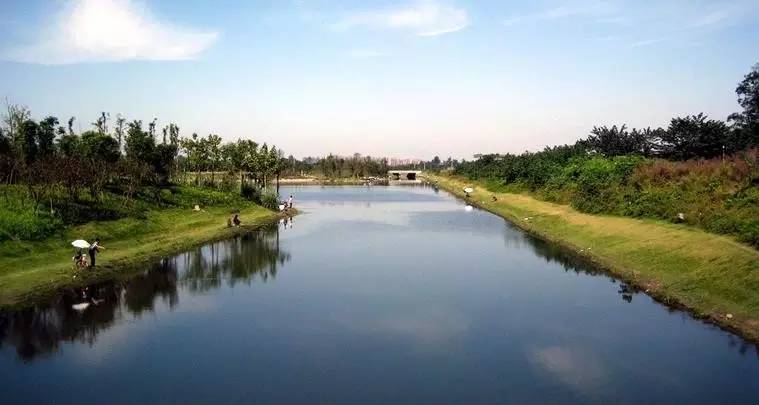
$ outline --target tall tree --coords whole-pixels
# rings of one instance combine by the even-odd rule
[[[48,157],[52,155],[55,149],[54,143],[56,136],[56,128],[59,122],[56,117],[49,116],[39,122],[38,137],[37,141],[40,156]]]
[[[125,118],[120,115],[122,114],[117,114],[114,129],[114,131],[118,145],[118,148],[121,153],[123,146]]]
[[[759,145],[759,65],[757,63],[739,84],[736,90],[739,105],[743,108],[742,112],[732,114],[727,118],[732,124],[737,133],[736,134],[734,149],[738,150],[744,148],[749,145]]]
[[[723,153],[730,136],[730,130],[724,122],[716,120],[710,120],[704,113],[691,116],[673,118],[667,130],[661,134],[661,146],[663,154],[670,159],[683,160],[699,157],[709,158],[718,156]]]

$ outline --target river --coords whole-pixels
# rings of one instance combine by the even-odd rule
[[[736,336],[660,304],[553,245],[531,237],[495,215],[466,206],[446,193],[426,186],[353,187],[283,187],[282,195],[293,195],[302,214],[252,234],[206,245],[165,259],[128,278],[63,292],[50,301],[21,310],[0,312],[0,403],[46,403],[228,402],[439,403],[759,403],[759,349]]]

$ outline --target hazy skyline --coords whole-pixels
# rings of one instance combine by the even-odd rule
[[[0,96],[30,107],[36,119],[52,114],[64,121],[73,114],[84,129],[103,111],[146,121],[158,116],[160,125],[176,121],[184,135],[215,133],[226,139],[247,138],[275,145],[296,156],[351,153],[424,158],[438,155],[470,158],[473,153],[518,152],[571,142],[586,135],[594,125],[665,126],[671,117],[703,112],[718,120],[739,109],[733,89],[759,59],[759,1],[538,1],[534,2],[468,1],[304,1],[178,1],[72,0],[7,2],[0,13]]]

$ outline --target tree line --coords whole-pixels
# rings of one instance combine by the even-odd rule
[[[246,140],[224,143],[219,135],[181,137],[179,126],[172,122],[158,130],[157,119],[145,123],[141,120],[128,121],[119,114],[112,120],[110,114],[103,112],[90,125],[90,129],[77,133],[74,129],[75,120],[73,116],[63,125],[54,115],[35,121],[27,107],[7,102],[0,127],[0,181],[7,185],[22,185],[27,187],[29,196],[37,203],[45,199],[43,195],[61,187],[67,191],[70,200],[77,201],[85,191],[94,199],[99,198],[106,186],[129,199],[144,188],[161,189],[186,177],[189,172],[195,173],[225,171],[239,176],[241,192],[250,184],[259,189],[264,188],[268,180],[279,174],[283,166],[282,152],[275,147]],[[193,180],[200,186],[200,174]]]
[[[736,89],[739,104],[743,110],[730,115],[726,121],[711,119],[703,113],[672,119],[667,128],[636,128],[628,129],[627,125],[594,127],[588,136],[573,144],[550,147],[538,152],[527,152],[520,154],[493,154],[475,155],[475,160],[458,165],[456,172],[470,177],[497,179],[505,183],[523,183],[535,188],[543,185],[573,159],[594,156],[612,157],[617,156],[641,156],[647,158],[661,158],[671,160],[706,159],[729,155],[759,145],[759,63],[745,76]]]
[[[322,157],[305,157],[299,160],[291,155],[282,161],[282,175],[288,177],[297,177],[309,175],[323,177],[328,179],[347,178],[359,179],[370,177],[385,177],[389,169],[410,170],[440,170],[446,168],[452,168],[458,165],[459,161],[448,156],[447,160],[441,160],[437,155],[429,161],[415,161],[411,163],[399,163],[386,157],[363,156],[357,152],[350,156],[341,156],[332,154]]]

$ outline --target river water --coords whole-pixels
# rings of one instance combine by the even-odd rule
[[[293,194],[302,215],[250,235],[207,245],[155,263],[132,277],[91,286],[85,291],[63,291],[50,302],[14,312],[0,312],[0,403],[111,403],[198,402],[463,403],[759,403],[759,349],[735,336],[661,305],[549,244],[528,236],[500,218],[483,211],[466,209],[462,202],[429,187],[310,187],[283,188],[282,195]],[[75,304],[90,303],[84,310]]]

